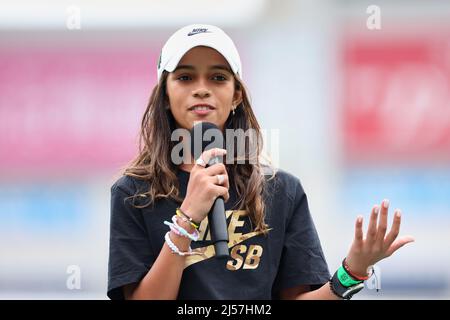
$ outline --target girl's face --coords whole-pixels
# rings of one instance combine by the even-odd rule
[[[231,68],[225,58],[217,50],[204,46],[197,46],[188,51],[181,59],[176,69],[168,75],[166,88],[171,111],[179,128],[191,129],[195,121],[205,121],[213,123],[223,131],[224,125],[231,111],[241,102],[242,94],[240,90],[235,90],[235,82]],[[201,105],[198,107],[193,107],[196,105]]]

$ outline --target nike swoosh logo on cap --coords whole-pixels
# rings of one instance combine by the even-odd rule
[[[190,36],[202,33],[209,33],[212,31],[206,31],[209,29],[205,28],[196,28],[198,29],[193,29],[192,31],[188,33],[188,36]]]

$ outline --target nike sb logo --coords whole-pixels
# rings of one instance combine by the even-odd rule
[[[247,213],[245,210],[225,210],[227,221],[229,217],[228,229],[229,239],[228,246],[230,249],[230,258],[227,262],[226,268],[231,271],[236,271],[242,269],[257,269],[261,260],[264,251],[262,246],[248,243],[245,244],[241,243],[263,233],[259,231],[256,231],[243,234],[238,230],[243,227],[246,221]],[[195,255],[187,256],[185,263],[185,268],[197,263],[215,257],[215,249],[213,244],[191,249],[199,254]],[[199,241],[211,241],[211,236],[209,228],[208,218],[205,218],[202,222],[199,228]]]
[[[209,29],[205,28],[197,28],[193,29],[190,33],[189,31],[188,36],[197,35],[195,34],[204,33],[209,33],[212,31],[206,31]]]

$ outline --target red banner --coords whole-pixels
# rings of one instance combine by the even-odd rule
[[[63,47],[57,49],[32,47],[0,48],[0,170],[4,175],[14,170],[28,174],[37,170],[48,172],[96,171],[117,168],[130,160],[137,150],[137,139],[141,118],[156,80],[156,65],[159,51],[127,45],[127,48],[67,48]]]
[[[440,162],[449,163],[450,157],[450,33],[445,33],[440,30],[434,32],[402,35],[378,38],[355,36],[345,37],[343,44],[343,88],[343,109],[341,122],[343,126],[345,156],[347,161],[365,163],[375,161],[419,163]]]

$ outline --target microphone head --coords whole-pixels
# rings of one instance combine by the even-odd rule
[[[214,124],[209,122],[198,122],[190,129],[191,147],[191,153],[195,159],[193,160],[198,159],[203,152],[210,149],[215,148],[224,148],[224,139],[222,131]]]

